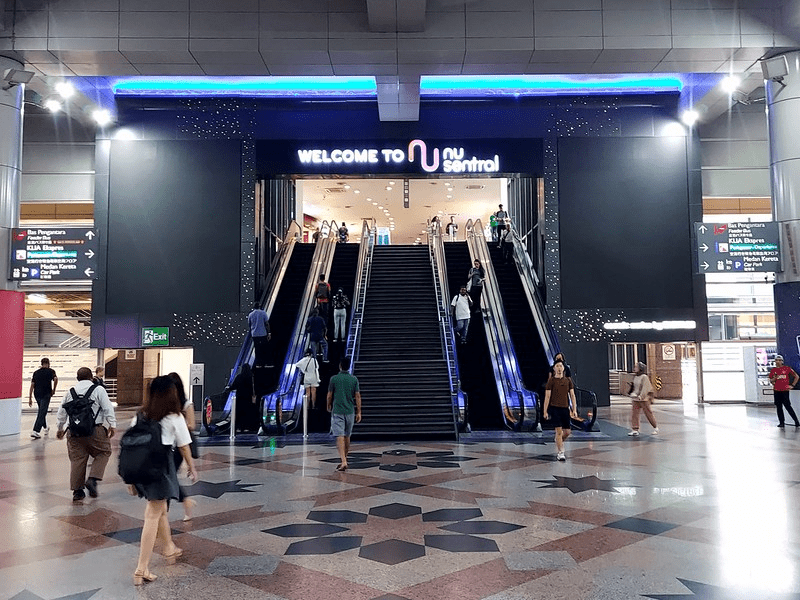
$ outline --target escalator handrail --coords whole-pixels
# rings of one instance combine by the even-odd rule
[[[460,399],[463,403],[463,393],[460,387],[460,377],[456,352],[456,345],[455,335],[449,315],[449,286],[445,264],[444,245],[441,224],[438,219],[432,222],[429,220],[427,225],[429,258],[430,258],[436,290],[439,323],[443,354],[447,365],[450,393],[457,439],[459,428],[462,424],[459,413],[463,414],[466,422],[466,409],[461,404]]]
[[[527,414],[536,414],[536,394],[525,388],[522,381],[516,355],[507,325],[507,320],[494,269],[481,221],[469,219],[465,228],[472,262],[478,258],[487,273],[483,286],[481,305],[485,308],[484,328],[486,329],[494,373],[503,410],[503,419],[509,428],[520,427]],[[515,421],[511,411],[512,407],[518,411],[520,417]],[[516,406],[509,405],[515,401]]]
[[[552,364],[554,358],[560,351],[559,341],[539,294],[537,278],[533,269],[533,264],[527,251],[515,232],[512,224],[513,255],[515,267],[520,278],[523,290],[538,330],[539,336],[543,343],[548,364]]]
[[[268,319],[271,314],[284,277],[288,269],[289,262],[295,245],[302,234],[302,228],[294,219],[289,225],[277,252],[273,257],[267,277],[263,294],[259,300],[259,304],[267,313]],[[242,346],[229,378],[228,387],[232,384],[242,365],[246,359],[252,366],[253,360],[253,344],[249,325]]]
[[[355,284],[353,295],[352,310],[345,354],[351,357],[350,373],[352,374],[355,364],[359,358],[361,333],[366,296],[370,281],[373,253],[377,235],[377,228],[374,221],[371,226],[369,220],[364,219],[362,223],[361,239],[360,243]]]

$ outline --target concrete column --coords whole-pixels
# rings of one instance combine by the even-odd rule
[[[0,89],[0,323],[3,333],[0,337],[0,435],[18,434],[20,430],[22,383],[22,356],[24,344],[24,295],[16,290],[16,283],[8,281],[10,261],[9,257],[10,229],[16,227],[19,221],[20,190],[21,180],[23,108],[24,86],[20,85],[6,90]],[[8,68],[23,68],[20,63],[0,56],[0,75]]]

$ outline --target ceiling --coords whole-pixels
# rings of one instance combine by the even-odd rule
[[[200,0],[145,1],[137,0],[0,0],[0,55],[15,59],[37,74],[31,86],[45,99],[52,86],[64,77],[167,76],[371,76],[376,78],[378,110],[382,121],[418,120],[421,75],[443,75],[678,73],[718,73],[742,75],[745,96],[763,83],[758,59],[800,47],[800,11],[798,0],[438,0]],[[692,97],[692,101],[712,113],[724,111],[729,103],[726,96],[712,93],[708,98]],[[91,82],[93,100],[109,93],[102,79]]]
[[[459,227],[460,239],[464,239],[464,226],[468,219],[481,219],[485,225],[490,214],[497,211],[504,195],[507,178],[489,178],[409,179],[409,208],[404,208],[403,179],[352,178],[348,179],[304,179],[297,182],[298,210],[318,220],[345,222],[350,233],[350,241],[359,241],[363,219],[374,219],[378,227],[395,227],[390,232],[392,244],[414,244],[417,240],[426,243],[424,232],[428,220],[438,215],[443,224],[449,223],[451,215]]]

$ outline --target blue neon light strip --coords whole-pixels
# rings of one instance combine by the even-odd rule
[[[678,75],[638,75],[600,76],[506,75],[490,76],[421,76],[420,93],[424,96],[534,96],[559,95],[670,93],[680,93],[684,84]]]
[[[113,81],[111,87],[115,96],[180,96],[203,97],[235,96],[250,97],[321,97],[325,96],[372,97],[377,96],[377,87],[374,77],[357,76],[351,77],[168,77],[130,77],[118,78]]]

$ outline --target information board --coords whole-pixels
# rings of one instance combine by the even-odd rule
[[[695,232],[698,272],[702,274],[707,273],[734,272],[777,272],[781,270],[778,223],[774,222],[721,223],[695,223]]]
[[[90,280],[96,277],[97,265],[97,234],[93,228],[31,228],[12,228],[11,253],[9,275],[10,280],[40,280],[45,281]]]

